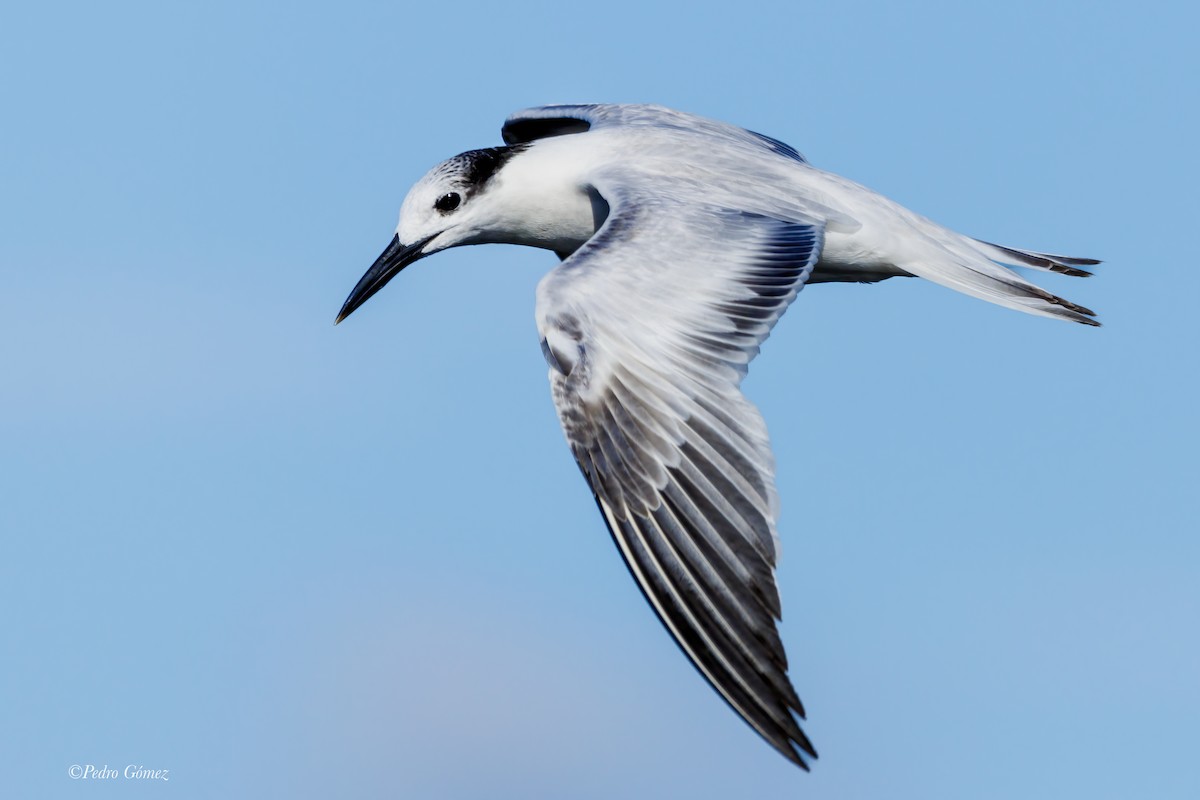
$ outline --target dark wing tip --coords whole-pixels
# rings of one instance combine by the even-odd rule
[[[811,768],[808,760],[818,760],[818,754],[806,735],[798,729],[795,733],[776,739],[764,737],[773,747],[789,761],[798,766],[806,772],[810,772]]]

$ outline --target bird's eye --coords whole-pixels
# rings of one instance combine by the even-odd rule
[[[457,208],[461,202],[461,197],[458,193],[452,192],[442,196],[436,201],[434,205],[436,209],[442,212],[449,212]]]

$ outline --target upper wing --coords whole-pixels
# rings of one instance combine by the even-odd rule
[[[694,134],[706,135],[768,151],[805,164],[805,158],[791,146],[770,137],[725,123],[652,105],[588,104],[584,105],[552,105],[527,109],[511,114],[502,127],[503,140],[510,145],[524,143],[547,137],[585,132],[592,129],[614,126],[651,126],[674,129]]]
[[[817,755],[792,713],[803,717],[803,707],[786,675],[787,661],[774,623],[781,612],[773,574],[777,551],[774,465],[762,416],[738,389],[749,362],[813,269],[823,241],[823,226],[811,220],[783,219],[639,194],[629,187],[597,181],[594,186],[610,205],[610,215],[595,236],[545,278],[538,287],[538,322],[550,371],[553,396],[567,439],[629,569],[667,629],[706,679],[748,723],[789,759],[807,769],[802,753]]]

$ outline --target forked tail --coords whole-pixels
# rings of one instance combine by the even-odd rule
[[[1031,268],[1073,276],[1091,276],[1091,272],[1080,268],[1099,264],[1099,260],[1046,254],[1006,247],[962,236],[950,241],[939,241],[940,257],[920,259],[920,263],[904,264],[903,268],[913,274],[956,290],[1002,306],[1041,316],[1054,317],[1099,327],[1095,312],[1051,293],[1030,282],[1006,265]]]

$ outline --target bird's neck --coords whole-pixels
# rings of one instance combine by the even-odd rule
[[[501,218],[496,228],[494,241],[550,249],[565,258],[590,238],[607,216],[608,206],[588,184],[586,175],[591,165],[571,142],[563,141],[574,137],[541,141],[513,159],[496,178],[497,206],[501,208]]]

